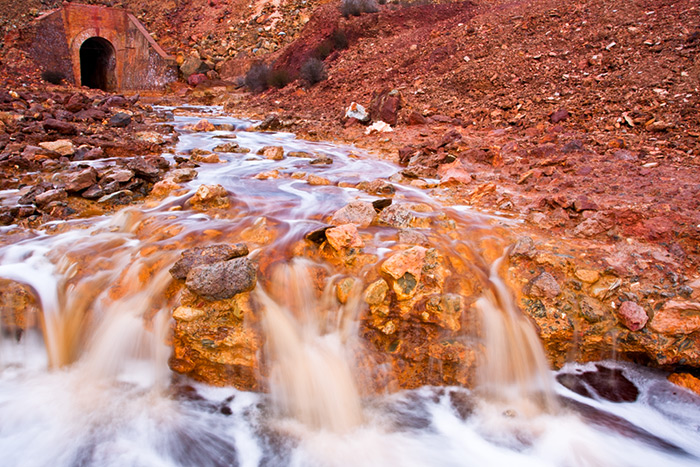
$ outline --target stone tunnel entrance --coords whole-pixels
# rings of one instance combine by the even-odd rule
[[[80,48],[80,57],[81,85],[105,91],[113,91],[116,87],[116,78],[115,74],[116,62],[116,57],[114,48],[108,40],[98,37],[91,37],[84,41]]]
[[[70,83],[104,90],[108,92],[138,90],[162,89],[166,84],[177,79],[177,66],[174,58],[166,53],[154,40],[139,21],[126,10],[95,5],[82,5],[75,2],[63,2],[61,7],[39,17],[22,32],[28,54],[41,71],[61,72]]]

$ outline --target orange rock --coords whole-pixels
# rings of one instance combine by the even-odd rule
[[[381,267],[382,271],[388,274],[395,279],[401,278],[405,273],[409,272],[415,277],[417,281],[420,280],[423,263],[427,250],[426,248],[419,246],[414,246],[405,250],[397,252],[383,263]]]
[[[265,158],[271,160],[280,160],[284,159],[284,151],[283,147],[279,146],[265,146],[258,151],[258,154],[261,155]]]
[[[331,185],[331,181],[323,177],[317,176],[318,175],[309,174],[307,180],[308,184],[311,185],[319,186],[326,185]]]
[[[422,274],[422,269],[424,265],[427,249],[420,246],[414,246],[408,249],[398,252],[384,262],[381,267],[381,271],[389,275],[393,278],[392,287],[399,300],[407,300],[414,296],[417,290]]]
[[[207,120],[206,119],[202,119],[196,124],[192,127],[192,130],[195,131],[200,132],[204,132],[215,131],[215,126]]]
[[[275,179],[279,178],[279,171],[277,170],[272,170],[268,171],[265,171],[258,174],[254,176],[254,178],[260,180]]]
[[[230,204],[227,190],[221,185],[217,184],[215,185],[201,185],[197,190],[192,198],[190,198],[189,203],[192,207],[200,209],[217,208],[227,208]]]
[[[356,227],[354,224],[344,224],[327,230],[326,231],[326,237],[328,242],[335,250],[340,251],[347,248],[364,248],[364,243],[360,237]]]
[[[164,197],[168,195],[173,191],[182,187],[171,179],[167,178],[156,183],[153,187],[151,194],[156,197]]]
[[[700,330],[700,303],[694,302],[683,302],[674,300],[666,303],[654,316],[649,326],[653,330],[665,334],[690,334],[696,331]]]
[[[690,390],[699,395],[700,395],[700,379],[695,377],[690,374],[684,373],[674,373],[668,376],[668,380],[672,383]]]

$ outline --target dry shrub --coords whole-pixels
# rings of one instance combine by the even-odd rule
[[[346,17],[353,16],[358,16],[364,13],[375,13],[379,11],[379,6],[376,0],[343,0],[341,4],[341,11],[342,15]]]
[[[259,62],[252,65],[248,72],[246,73],[244,81],[245,87],[252,92],[259,93],[268,89],[272,71],[270,66],[262,62]]]
[[[56,71],[46,70],[41,73],[41,79],[49,83],[57,85],[61,84],[63,80],[65,80],[65,76],[62,72]]]
[[[300,76],[310,87],[317,83],[326,79],[327,75],[326,68],[324,62],[316,58],[311,58],[301,67]]]

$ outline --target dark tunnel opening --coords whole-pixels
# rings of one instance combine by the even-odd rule
[[[85,40],[80,49],[81,84],[88,87],[108,91],[113,91],[116,87],[116,79],[115,74],[116,60],[114,48],[110,42],[105,39],[97,37],[93,37]]]

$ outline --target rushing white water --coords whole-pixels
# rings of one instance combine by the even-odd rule
[[[492,289],[476,301],[476,305],[482,325],[485,344],[484,360],[480,366],[480,389],[493,400],[527,407],[527,412],[555,408],[556,402],[553,397],[552,380],[545,354],[533,325],[527,319],[514,305],[510,292],[497,274],[503,260],[503,256],[492,264],[489,279]]]
[[[284,226],[275,241],[284,244],[321,225],[320,219],[353,199],[373,200],[367,193],[335,186],[310,187],[305,181],[287,177],[269,181],[252,178],[262,170],[318,172],[334,181],[371,179],[390,176],[397,168],[388,163],[350,157],[352,148],[300,141],[287,133],[236,132],[236,143],[253,151],[247,156],[220,154],[225,164],[204,164],[187,191],[142,210],[126,210],[115,216],[53,225],[59,233],[38,232],[0,248],[0,277],[29,285],[42,306],[44,333],[30,329],[18,340],[8,329],[0,328],[0,465],[5,466],[400,466],[582,466],[699,465],[700,453],[700,398],[667,382],[662,373],[607,361],[606,367],[619,369],[641,392],[635,402],[615,403],[574,393],[554,381],[531,327],[517,312],[497,273],[499,262],[492,264],[489,293],[477,302],[484,324],[484,345],[488,352],[479,389],[425,387],[417,390],[365,397],[353,360],[358,350],[357,320],[359,294],[352,294],[344,306],[310,293],[308,268],[322,266],[299,260],[280,265],[270,287],[259,285],[255,295],[263,307],[263,319],[271,365],[270,395],[207,387],[170,374],[166,331],[173,299],[166,292],[170,279],[167,271],[181,248],[196,245],[199,237],[228,241],[261,217]],[[220,183],[234,194],[235,212],[225,219],[180,208],[198,185]],[[331,155],[335,163],[319,170],[303,160],[270,161],[252,154],[265,145],[283,145],[286,151],[303,150]],[[177,151],[214,148],[228,132],[182,133]],[[462,233],[479,227],[487,216],[455,208]],[[430,202],[417,189],[402,188],[395,197]],[[382,258],[394,242],[378,233],[375,254]],[[214,123],[248,124],[218,115],[218,109],[205,109]],[[189,110],[175,119],[180,128],[201,118]],[[593,366],[570,365],[561,371],[570,374],[596,370]]]

